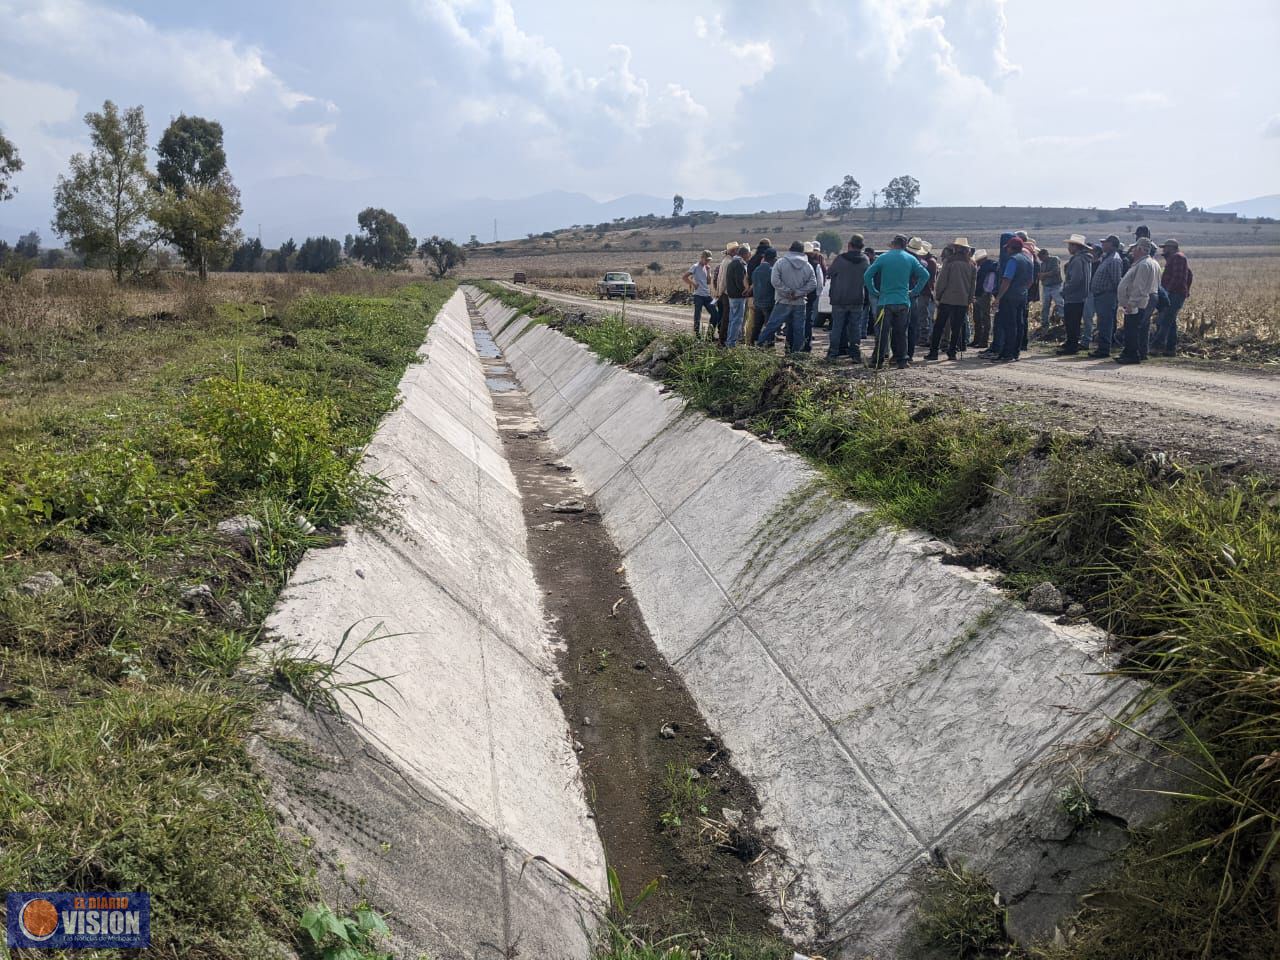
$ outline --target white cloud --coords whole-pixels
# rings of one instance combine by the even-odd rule
[[[1158,91],[1145,90],[1137,91],[1125,95],[1122,99],[1125,104],[1135,107],[1167,107],[1171,105],[1171,101],[1167,95]]]
[[[260,48],[241,45],[206,30],[161,30],[137,14],[123,12],[83,0],[37,0],[19,5],[0,1],[0,11],[11,39],[33,49],[45,48],[99,69],[177,87],[201,106],[226,106],[260,96],[287,110],[316,101],[314,97],[293,89],[267,66]],[[325,102],[325,109],[335,113],[337,106]]]
[[[80,146],[78,140],[60,133],[60,129],[72,125],[77,118],[77,96],[75,91],[53,84],[22,79],[0,72],[0,104],[4,105],[0,128],[17,147],[24,163],[24,170],[14,179],[19,191],[30,194],[33,190],[46,190],[53,185],[55,172],[65,167],[69,158]]]
[[[710,21],[700,15],[695,16],[693,23],[695,37],[725,51],[732,57],[742,62],[744,66],[754,67],[760,74],[767,73],[773,68],[775,60],[771,44],[766,40],[735,41],[727,34],[721,14],[715,14]]]

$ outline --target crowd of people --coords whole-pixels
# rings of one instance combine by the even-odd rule
[[[925,347],[924,361],[939,361],[942,349],[953,362],[968,348],[990,362],[1014,362],[1029,345],[1029,304],[1040,302],[1039,337],[1048,339],[1055,314],[1061,316],[1065,333],[1058,354],[1113,358],[1120,364],[1142,363],[1153,349],[1170,357],[1177,352],[1178,316],[1191,291],[1193,274],[1176,238],[1159,245],[1162,267],[1148,227],[1138,226],[1133,243],[1125,246],[1115,234],[1095,243],[1076,233],[1064,240],[1066,262],[1021,231],[1003,232],[997,252],[974,248],[966,237],[956,237],[935,257],[932,244],[920,237],[894,236],[887,250],[878,253],[854,233],[844,251],[827,259],[817,241],[795,241],[781,254],[767,237],[755,248],[729,242],[718,265],[707,249],[682,277],[693,295],[694,335],[703,336],[702,313],[708,316],[707,332],[726,348],[743,344],[772,349],[781,334],[788,352],[811,352],[820,295],[826,289],[830,302],[829,361],[846,356],[879,369],[889,363],[905,369]],[[869,359],[864,361],[862,345],[869,336],[873,341]]]

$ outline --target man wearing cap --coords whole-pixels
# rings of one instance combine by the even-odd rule
[[[1136,364],[1146,359],[1150,329],[1150,321],[1160,284],[1160,268],[1154,257],[1154,247],[1150,239],[1143,237],[1136,241],[1130,249],[1132,264],[1121,280],[1117,292],[1119,302],[1125,313],[1124,332],[1124,349],[1115,362],[1123,364]]]
[[[1042,339],[1046,337],[1050,327],[1055,306],[1059,313],[1065,313],[1063,290],[1063,278],[1060,258],[1051,255],[1047,247],[1038,250],[1038,259],[1037,278],[1039,282],[1041,311],[1040,320],[1040,335]]]
[[[1070,258],[1066,264],[1064,280],[1061,291],[1066,337],[1063,346],[1056,352],[1063,355],[1074,355],[1081,350],[1080,336],[1091,274],[1091,260],[1086,239],[1082,234],[1072,234],[1066,242]]]
[[[863,281],[866,269],[870,264],[863,252],[864,240],[860,234],[855,234],[849,239],[846,251],[832,261],[829,272],[832,324],[827,359],[834,360],[846,353],[859,363],[862,359],[860,342],[864,335],[864,305],[866,290]]]
[[[1035,267],[1031,259],[1024,251],[1024,244],[1021,238],[1014,236],[1006,244],[1009,254],[1002,275],[1001,284],[995,300],[997,339],[1001,346],[1000,353],[990,359],[999,362],[1016,361],[1019,357],[1025,337],[1026,314],[1025,310],[1027,294],[1035,274]]]
[[[878,296],[877,335],[871,365],[876,368],[883,367],[885,354],[891,343],[893,359],[900,370],[908,365],[907,344],[911,299],[920,295],[930,278],[928,271],[917,257],[907,251],[908,239],[901,234],[893,238],[889,250],[879,255],[864,274],[864,285],[872,295]]]
[[[770,281],[775,292],[775,305],[764,328],[756,342],[758,346],[772,346],[779,328],[786,328],[788,352],[800,352],[804,343],[806,303],[807,296],[816,288],[816,276],[804,252],[804,245],[798,240],[791,244],[787,254],[777,259],[771,272]]]
[[[710,328],[714,330],[719,322],[719,311],[711,293],[711,251],[705,249],[700,255],[699,260],[684,273],[682,280],[693,294],[695,339],[701,337],[701,314],[704,307],[708,312]]]
[[[760,262],[750,274],[753,299],[751,316],[748,322],[746,342],[752,344],[756,342],[761,328],[770,316],[775,303],[775,293],[771,280],[772,269],[777,259],[778,253],[772,246],[764,251]]]
[[[1168,303],[1160,312],[1152,346],[1167,356],[1175,356],[1177,344],[1177,316],[1191,293],[1193,274],[1185,255],[1180,252],[1179,242],[1175,239],[1167,239],[1162,245],[1162,253],[1165,259],[1165,267],[1161,279],[1161,285],[1168,298]]]
[[[747,246],[739,246],[734,256],[726,268],[726,280],[725,287],[730,307],[725,346],[731,348],[736,346],[743,333],[747,301],[750,293],[750,279],[747,269],[747,261],[751,252]]]
[[[1109,235],[1103,242],[1103,255],[1093,271],[1090,287],[1094,300],[1097,322],[1098,350],[1090,356],[1097,358],[1110,358],[1112,345],[1116,330],[1116,317],[1118,305],[1118,288],[1124,272],[1119,250],[1120,242],[1117,236]]]

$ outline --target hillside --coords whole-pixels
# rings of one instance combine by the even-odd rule
[[[1234,212],[1240,216],[1253,218],[1258,217],[1280,218],[1280,194],[1274,194],[1233,202],[1210,208],[1210,212],[1227,213]]]

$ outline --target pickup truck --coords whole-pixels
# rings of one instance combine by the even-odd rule
[[[615,297],[637,299],[637,286],[628,272],[607,272],[597,284],[597,293],[600,298],[611,299]]]

